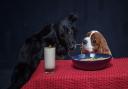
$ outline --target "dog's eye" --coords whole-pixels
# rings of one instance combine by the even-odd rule
[[[95,44],[96,43],[96,39],[94,39],[91,41]]]
[[[72,30],[69,28],[65,26],[63,26],[64,29],[66,33],[71,34],[72,34]]]

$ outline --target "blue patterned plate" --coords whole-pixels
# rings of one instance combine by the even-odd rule
[[[96,54],[91,53],[87,54],[80,54],[72,57],[73,66],[76,68],[87,70],[96,70],[105,68],[109,65],[107,64],[110,64],[110,60],[112,59],[112,56],[107,54]]]

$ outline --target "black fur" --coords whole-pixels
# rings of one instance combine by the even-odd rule
[[[13,74],[11,80],[11,84],[9,88],[7,89],[20,89],[30,78],[33,72],[34,72],[38,65],[40,61],[43,57],[43,48],[50,45],[56,47],[56,55],[59,56],[63,56],[67,55],[68,51],[74,49],[75,47],[75,40],[74,36],[75,32],[75,26],[74,28],[73,24],[76,20],[76,16],[74,15],[70,15],[60,22],[56,24],[51,24],[47,25],[39,32],[33,35],[25,41],[25,42],[21,49],[19,54],[19,58],[20,62],[19,63],[14,69]]]

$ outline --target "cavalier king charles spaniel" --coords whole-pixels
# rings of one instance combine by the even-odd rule
[[[93,31],[88,32],[84,38],[82,42],[82,50],[81,48],[83,54],[84,53],[88,53],[86,52],[91,53],[92,53],[107,54],[112,55],[107,43],[107,42],[103,35],[98,31],[93,30]]]

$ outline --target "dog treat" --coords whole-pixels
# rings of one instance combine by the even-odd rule
[[[107,43],[107,42],[103,35],[98,31],[91,31],[87,33],[83,40],[81,44],[82,44],[81,47],[81,53],[92,53],[107,54],[112,55]]]

